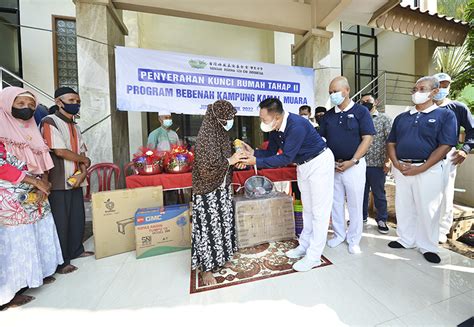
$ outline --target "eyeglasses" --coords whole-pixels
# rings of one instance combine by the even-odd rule
[[[413,94],[417,92],[426,93],[431,92],[433,89],[426,87],[421,87],[419,88],[415,87],[411,89],[411,94]]]

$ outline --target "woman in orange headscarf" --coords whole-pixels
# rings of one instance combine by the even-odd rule
[[[62,257],[59,241],[47,197],[50,187],[47,177],[47,173],[53,166],[49,151],[37,127],[33,117],[37,103],[36,96],[24,89],[16,87],[9,87],[0,92],[0,309],[21,305],[32,301],[32,297],[19,294],[20,290],[27,287],[31,288],[40,286],[45,282],[51,282],[55,279],[51,277],[62,262]]]

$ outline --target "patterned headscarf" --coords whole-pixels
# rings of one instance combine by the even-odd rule
[[[232,144],[227,131],[224,128],[226,121],[234,118],[237,111],[229,101],[219,100],[212,104],[208,105],[207,110],[197,137],[195,156],[195,160],[193,168],[193,192],[197,194],[207,194],[217,189],[224,181],[225,176],[228,175],[226,186],[230,185],[231,179],[231,172],[227,159],[232,156]]]
[[[0,92],[0,142],[4,143],[7,151],[11,153],[21,161],[26,162],[29,172],[33,174],[42,174],[46,171],[50,170],[54,165],[51,158],[48,147],[38,129],[33,117],[26,121],[22,121],[12,116],[12,107],[16,97],[27,91],[27,96],[33,97],[38,104],[36,97],[30,92],[25,89],[17,87],[8,87]]]

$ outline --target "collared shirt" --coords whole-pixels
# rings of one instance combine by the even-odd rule
[[[256,158],[257,167],[262,168],[284,167],[292,163],[301,163],[307,160],[314,158],[326,148],[326,143],[316,131],[309,121],[293,113],[285,112],[282,124],[278,131],[273,131],[269,133],[269,142],[267,150],[256,150],[254,154]],[[278,149],[282,149],[282,154],[277,155]]]
[[[87,148],[84,142],[79,128],[75,122],[57,111],[55,114],[49,115],[42,120],[41,127],[41,131],[44,139],[51,150],[58,149],[66,149],[77,154],[87,153]],[[49,173],[49,180],[52,185],[52,190],[67,190],[72,189],[67,183],[67,179],[73,175],[80,168],[78,163],[61,158],[55,155],[53,150],[51,152],[51,156],[53,160],[54,166]],[[85,180],[81,186],[86,186],[87,184]]]
[[[427,160],[433,152],[441,145],[447,145],[454,146],[457,144],[456,119],[454,112],[437,107],[437,104],[432,106],[420,112],[414,107],[410,110],[400,114],[395,118],[387,143],[396,143],[396,153],[398,159]]]
[[[385,159],[387,158],[386,141],[391,130],[391,126],[392,122],[390,118],[384,114],[376,111],[371,114],[376,132],[372,143],[365,157],[366,161],[368,167],[384,167]]]
[[[362,141],[362,136],[367,135],[375,135],[376,131],[370,113],[366,107],[352,101],[343,111],[337,106],[328,111],[322,118],[320,122],[320,135],[326,138],[328,146],[334,154],[336,160],[350,160],[354,155]]]
[[[460,127],[462,126],[465,130],[465,141],[461,148],[461,149],[467,153],[474,149],[474,118],[469,109],[464,103],[456,101],[450,101],[447,105],[439,107],[449,109],[454,112],[457,122],[457,128],[458,138],[459,140]]]
[[[152,146],[156,149],[160,151],[170,151],[172,146],[179,144],[179,138],[176,132],[170,129],[165,129],[162,125],[160,127],[151,132],[148,138],[147,144]]]

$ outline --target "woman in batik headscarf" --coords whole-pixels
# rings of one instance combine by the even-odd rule
[[[38,129],[33,117],[37,102],[36,97],[24,89],[16,87],[9,87],[0,92],[0,310],[25,304],[31,301],[33,297],[20,294],[22,289],[37,287],[55,280],[51,276],[55,273],[57,266],[63,262],[58,236],[47,198],[50,188],[47,173],[53,166],[49,151]]]
[[[231,185],[232,175],[232,167],[246,156],[238,151],[232,156],[232,145],[228,132],[232,127],[236,111],[232,104],[226,101],[220,100],[208,106],[203,122],[198,134],[195,151],[195,160],[193,169],[192,248],[192,269],[200,269],[202,281],[206,285],[213,285],[217,283],[211,271],[223,266],[226,262],[230,260],[237,249],[236,242],[235,227]]]

